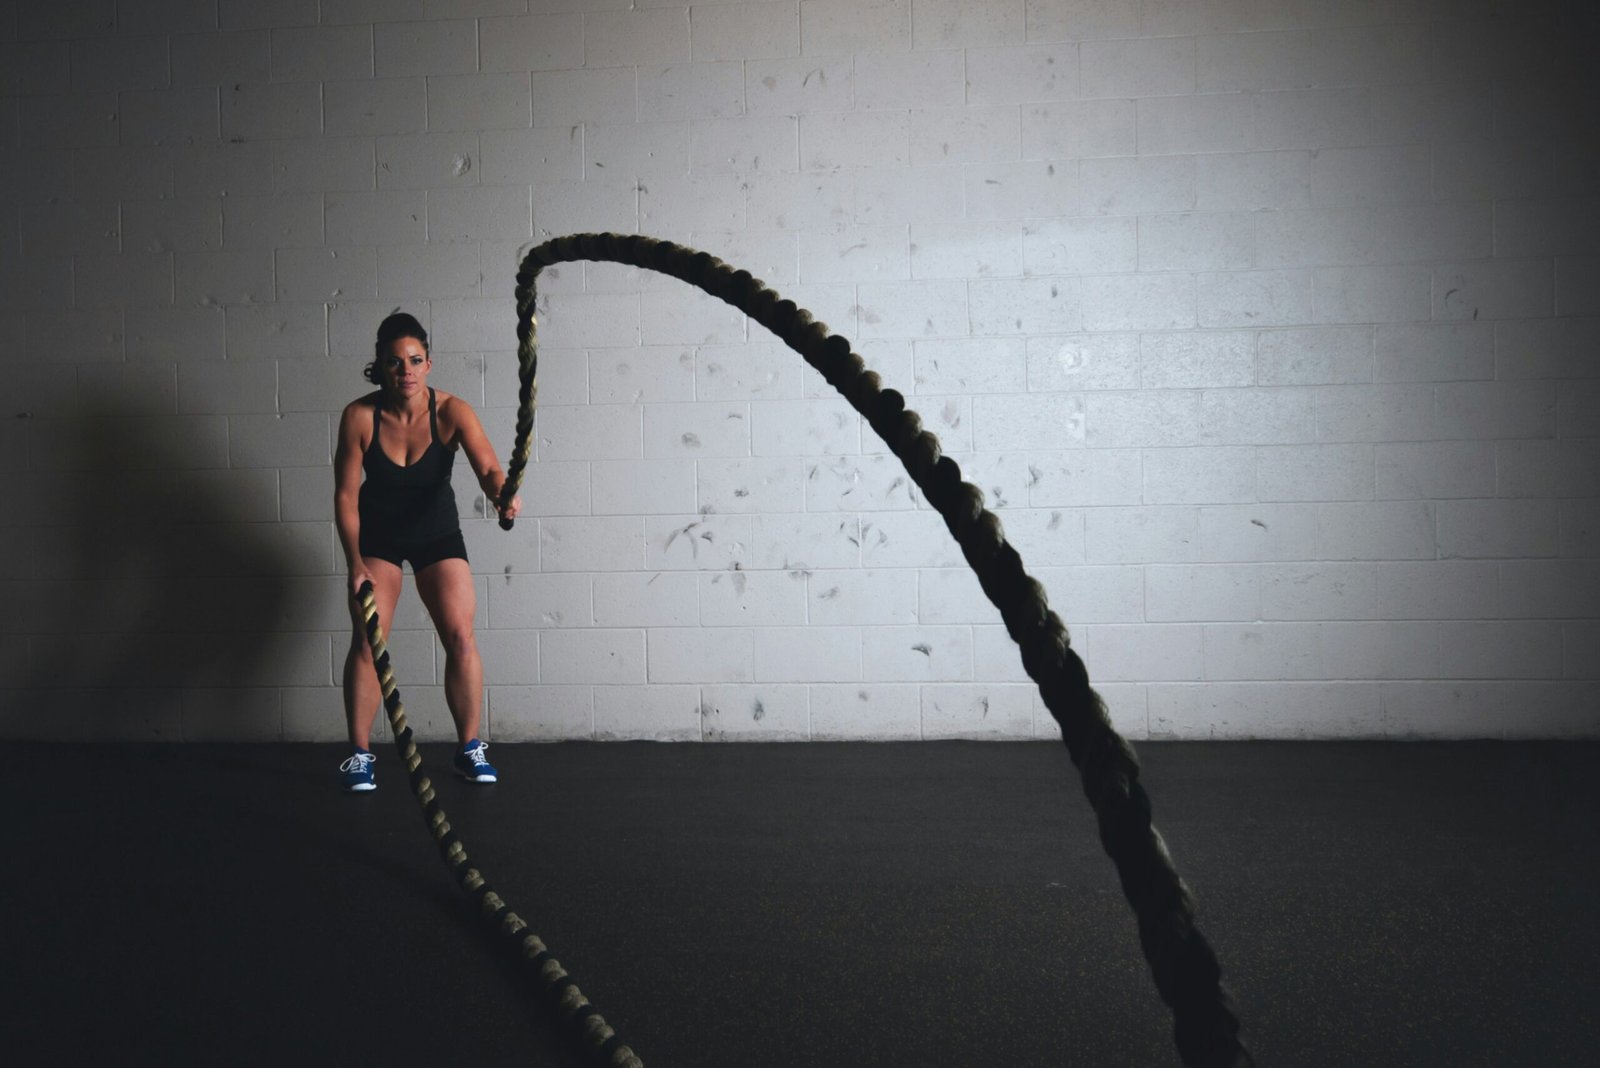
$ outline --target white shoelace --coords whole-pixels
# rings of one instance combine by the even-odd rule
[[[480,766],[487,764],[486,754],[487,744],[482,742],[477,748],[466,751],[468,756],[473,765]]]
[[[376,758],[375,754],[369,753],[354,753],[340,765],[340,771],[346,773],[353,771],[367,771],[370,765],[375,762]]]

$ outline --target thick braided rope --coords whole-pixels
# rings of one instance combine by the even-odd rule
[[[543,943],[497,894],[471,862],[464,846],[440,806],[432,784],[424,772],[399,693],[373,595],[372,583],[364,583],[356,594],[382,689],[383,701],[399,755],[408,770],[411,786],[443,859],[464,891],[475,900],[481,919],[517,952],[563,1018],[574,1026],[586,1042],[586,1048],[598,1062],[618,1068],[643,1068],[643,1061],[623,1043]]]
[[[841,393],[885,441],[944,520],[1021,650],[1022,660],[1058,725],[1097,818],[1102,844],[1116,865],[1125,895],[1136,915],[1141,945],[1161,997],[1173,1009],[1175,1041],[1184,1064],[1209,1068],[1245,1068],[1255,1062],[1238,1038],[1239,1026],[1213,950],[1194,922],[1194,902],[1151,821],[1150,800],[1138,780],[1139,765],[1131,745],[1114,730],[1060,619],[1049,609],[1043,587],[1026,573],[979,489],[961,479],[959,468],[896,390],[885,388],[843,338],[752,276],[706,253],[645,236],[606,234],[575,234],[545,242],[527,253],[518,272],[516,289],[520,394],[515,447],[500,500],[503,507],[517,491],[529,455],[537,367],[536,280],[544,266],[576,260],[610,261],[672,275],[738,308],[798,352]]]

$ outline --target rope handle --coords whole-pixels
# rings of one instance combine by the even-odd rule
[[[364,580],[353,595],[363,620],[383,695],[383,701],[401,762],[407,767],[413,792],[443,860],[463,890],[475,900],[481,920],[519,955],[560,1015],[582,1036],[590,1057],[611,1068],[643,1068],[643,1061],[625,1044],[583,994],[545,944],[495,892],[472,863],[461,840],[452,827],[425,772],[404,711],[375,602],[373,582]]]

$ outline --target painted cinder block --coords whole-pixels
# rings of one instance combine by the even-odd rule
[[[376,23],[372,28],[373,71],[376,77],[465,74],[478,70],[479,27],[475,19]]]
[[[1439,509],[1429,501],[1394,503],[1345,501],[1334,504],[1315,505],[1317,520],[1317,557],[1328,560],[1377,560],[1434,559],[1441,555],[1441,542],[1437,534]]]
[[[915,367],[914,382],[915,392],[921,394],[1015,393],[1025,391],[1027,366],[1025,342],[1020,338],[985,338],[981,339],[933,339],[916,341],[913,345]]]
[[[855,568],[861,561],[861,521],[854,515],[769,514],[757,515],[752,525],[753,566],[757,568],[791,570],[802,574],[809,568]],[[914,566],[918,561],[908,556],[896,562],[898,566]],[[882,515],[874,517],[874,522],[884,524],[897,516]],[[898,547],[907,539],[893,539]],[[905,513],[909,516],[921,516],[923,513]]]
[[[799,3],[790,2],[735,5],[691,6],[689,10],[689,35],[692,59],[697,62],[722,60],[735,61],[797,57],[801,48]]]
[[[1254,148],[1264,150],[1305,149],[1359,145],[1366,142],[1371,133],[1366,90],[1354,88],[1264,92],[1255,95]]]
[[[869,512],[903,510],[919,507],[922,497],[898,459],[888,455],[880,454],[868,456],[846,456],[806,462],[806,510],[811,511],[836,511]]]
[[[1079,166],[1076,162],[1025,161],[978,164],[938,172],[954,175],[963,183],[966,218],[976,220],[1053,218],[1065,214],[1077,214],[1084,201],[1079,178]]]
[[[238,82],[223,87],[220,94],[221,110],[221,135],[225,140],[242,139],[248,141],[268,139],[314,138],[321,132],[321,83],[311,82]]]
[[[1286,210],[1301,209],[1310,206],[1312,183],[1312,155],[1308,150],[1203,154],[1196,158],[1196,209],[1203,211],[1261,210],[1269,209]]]
[[[594,689],[594,739],[604,741],[629,740],[672,741],[702,741],[699,686],[653,685],[645,686],[619,685],[597,685]]]
[[[1482,441],[1460,442],[1427,442],[1380,444],[1376,447],[1376,496],[1380,499],[1422,498],[1429,499],[1488,497],[1496,492],[1496,444]],[[1512,447],[1522,443],[1506,443]]]
[[[1086,558],[1091,564],[1126,563],[1188,562],[1198,559],[1199,539],[1199,508],[1192,506],[1166,506],[1128,507],[1091,508],[1085,515]]]
[[[800,0],[801,54],[808,57],[871,51],[890,52],[910,50],[911,44],[911,24],[912,0]]]
[[[270,32],[266,29],[221,33],[206,33],[215,26],[208,26],[193,32],[174,33],[167,38],[170,63],[170,83],[174,86],[219,85],[229,79],[256,81],[267,81],[270,76]]]
[[[961,51],[930,51],[908,52],[870,51],[863,49],[857,52],[854,62],[854,106],[860,109],[903,109],[921,107],[953,107],[961,105],[965,98],[965,83]]]
[[[1023,159],[1064,161],[1103,156],[1134,156],[1137,151],[1136,107],[1132,100],[1057,101],[1044,104],[1024,105],[1021,110],[1021,151]]]
[[[485,130],[479,140],[483,155],[480,164],[480,175],[485,185],[543,185],[547,182],[580,181],[584,175],[584,139],[575,128],[550,127],[533,130]]]
[[[615,620],[597,620],[591,609],[590,576],[583,574],[517,574],[492,575],[488,584],[487,612],[489,628],[527,632],[556,627],[621,626]],[[495,536],[509,541],[511,536],[496,530]],[[618,576],[598,576],[610,579]]]
[[[719,62],[661,66],[639,67],[637,75],[638,97],[638,119],[647,122],[728,118],[744,114],[744,71],[741,62]]]
[[[1086,213],[1108,215],[1140,215],[1163,212],[1179,212],[1191,210],[1195,207],[1195,156],[1094,157],[1079,162],[1082,203]]]
[[[221,361],[225,357],[224,320],[222,309],[179,305],[174,307],[128,307],[124,314],[126,356],[130,361],[169,362],[184,364]],[[264,379],[258,377],[255,381],[267,395],[273,392],[270,370]],[[191,390],[196,381],[190,380]]]
[[[295,414],[247,414],[231,415],[228,420],[230,466],[241,467],[312,466],[331,463],[331,433],[329,416],[321,413],[299,413]]]
[[[138,305],[171,305],[174,299],[174,256],[170,253],[129,252],[125,253],[81,253],[74,258],[74,302],[80,306],[113,304]]]
[[[680,346],[647,346],[590,349],[588,353],[589,403],[594,404],[643,404],[659,402],[686,402],[694,399],[693,350]]]
[[[1320,661],[1319,625],[1311,623],[1269,623],[1265,624],[1215,624],[1202,627],[1206,679],[1223,681],[1267,681],[1323,679],[1328,676]]]
[[[661,570],[742,570],[751,568],[752,517],[738,515],[726,516],[705,515],[694,517],[646,517],[644,521],[645,568]]]
[[[1256,339],[1255,334],[1244,331],[1209,331],[1201,332],[1148,333],[1141,336],[1141,383],[1146,388],[1218,388],[1251,386],[1255,381]]]
[[[1115,323],[1100,325],[1115,316],[1108,316],[1102,287],[1109,283],[1114,289],[1124,276],[1115,276],[1115,283],[1101,278],[976,279],[968,283],[970,330],[976,335],[1063,333],[1086,329],[1120,329]],[[1166,321],[1169,316],[1181,317],[1182,283],[1174,287],[1158,284],[1143,292],[1152,317]],[[1172,308],[1174,291],[1179,308]]]
[[[1085,390],[1125,390],[1138,388],[1140,379],[1139,337],[1136,333],[1101,334],[1027,338],[1028,370],[1028,389],[1035,392]]]
[[[752,682],[753,644],[752,630],[741,628],[692,627],[653,629],[647,633],[648,678],[653,683]]]
[[[224,248],[258,248],[315,247],[324,244],[323,196],[315,193],[295,192],[263,197],[250,196],[228,197],[222,205],[222,234]]]
[[[1152,565],[1144,568],[1144,619],[1150,622],[1204,622],[1227,621],[1251,622],[1261,617],[1259,569],[1249,565],[1224,565],[1208,564],[1187,566]]]
[[[269,30],[271,55],[270,77],[274,81],[320,81],[372,75],[374,66],[374,28],[360,25],[325,26],[313,27],[280,27]]]
[[[1241,327],[1306,325],[1312,321],[1312,272],[1307,270],[1280,270],[1276,271],[1240,271],[1200,274],[1196,280],[1199,325],[1206,327]]]
[[[131,145],[178,145],[213,142],[219,139],[221,128],[221,114],[218,91],[213,86],[151,91],[125,91],[119,94],[120,105],[119,120],[121,143]]]
[[[863,680],[862,630],[850,627],[808,627],[761,627],[752,631],[755,682],[803,682],[826,683],[859,682]]]
[[[254,191],[260,178],[270,179],[270,185],[258,192],[327,192],[399,187],[403,184],[415,189],[427,183],[412,176],[408,183],[390,181],[397,167],[403,176],[412,159],[408,155],[377,157],[377,139],[362,136],[280,141],[271,144],[271,163],[258,178],[249,178],[249,188]],[[249,156],[221,161],[229,173],[249,164]],[[241,191],[236,184],[232,192]]]
[[[1085,442],[1092,450],[1191,445],[1199,443],[1203,430],[1200,412],[1200,391],[1174,391],[1138,392],[1090,392],[1082,395],[1083,417],[1086,428]]]
[[[700,615],[698,621],[701,627],[738,627],[795,626],[807,623],[807,607],[806,578],[791,572],[738,571],[703,572],[698,575]]]
[[[543,127],[570,127],[582,123],[617,124],[637,122],[640,118],[638,83],[635,68],[624,67],[566,71],[532,71],[530,75],[533,125]]]
[[[1078,640],[1085,662],[1092,665],[1096,679],[1111,682],[1153,682],[1198,681],[1204,678],[1203,628],[1195,625],[1175,624],[1108,625],[1100,624],[1081,628]]]
[[[753,513],[791,510],[802,506],[804,498],[804,464],[797,458],[780,457],[763,459],[703,459],[695,461],[694,507],[716,513]]]
[[[575,11],[483,18],[478,19],[478,69],[487,72],[532,71],[577,68],[584,63],[584,15]]]
[[[821,535],[829,540],[829,557],[840,562],[821,565],[838,567],[851,566],[858,562],[867,566],[890,567],[964,567],[965,563],[959,546],[952,538],[941,517],[929,509],[910,511],[882,511],[860,518],[849,516],[838,519],[834,527],[822,528]],[[842,544],[841,539],[858,548],[858,560],[852,560]],[[816,516],[820,520],[830,517]]]
[[[590,12],[584,15],[583,34],[584,65],[590,67],[627,67],[685,63],[690,59],[689,36],[689,12],[683,8],[668,7],[615,11]]]
[[[1085,440],[1085,429],[1093,409],[1087,405],[1084,397],[1070,394],[1036,394],[1032,395],[999,395],[975,397],[973,401],[974,443],[977,449],[985,451],[1025,449],[1060,449],[1083,447]]]
[[[529,74],[520,72],[430,76],[427,80],[427,127],[429,131],[476,130],[527,128],[532,122]]]
[[[983,223],[913,223],[910,228],[910,276],[917,278],[948,278],[1020,276],[1026,272],[1023,250],[1027,228],[1019,222]],[[1043,271],[1039,273],[1061,273],[1065,272]]]
[[[1145,272],[1168,271],[1248,269],[1254,265],[1254,217],[1245,213],[1184,213],[1169,215],[1148,215],[1138,219],[1138,268]]]
[[[809,686],[811,739],[815,741],[916,740],[921,738],[920,686],[912,684],[819,684]]]
[[[1257,381],[1263,385],[1308,385],[1360,383],[1372,381],[1375,376],[1375,345],[1373,328],[1366,326],[1332,326],[1262,330],[1258,336]]]
[[[701,708],[703,735],[706,741],[752,742],[805,741],[810,739],[810,709],[809,686],[781,685],[710,685],[701,687],[702,701]]]
[[[854,73],[852,56],[844,54],[831,57],[806,57],[783,59],[750,59],[745,62],[745,93],[747,114],[754,116],[789,115],[804,116],[817,113],[847,111],[854,107]]]
[[[1328,501],[1373,500],[1375,488],[1374,451],[1371,445],[1349,444],[1345,445],[1303,445],[1259,446],[1257,452],[1258,493],[1263,501]]]
[[[753,342],[741,345],[704,345],[694,349],[694,373],[695,399],[706,401],[729,400],[786,399],[799,397],[804,366],[800,358],[785,346],[774,342]]]
[[[505,686],[491,685],[487,687],[486,739],[499,742],[547,741],[591,738],[593,734],[593,688],[586,686]]]
[[[1556,501],[1488,499],[1442,501],[1438,503],[1438,542],[1440,557],[1495,557],[1518,558],[1556,556],[1559,550],[1558,506]]]
[[[1443,681],[1439,682],[1388,683],[1382,685],[1383,717],[1393,736],[1428,738],[1529,738],[1556,735],[1592,738],[1598,732],[1595,720],[1596,688],[1593,684],[1556,682]],[[1507,709],[1516,709],[1516,718],[1508,717]]]
[[[690,169],[695,175],[745,174],[763,171],[794,171],[799,169],[799,117],[792,115],[763,116],[752,114],[740,118],[704,120],[690,124]],[[695,229],[717,229],[714,224]]]
[[[1150,737],[1165,739],[1221,739],[1238,738],[1326,739],[1384,737],[1392,728],[1381,701],[1379,685],[1365,682],[1267,682],[1207,683],[1202,685],[1155,684],[1148,687]]]
[[[1025,739],[1034,737],[1034,687],[1030,685],[968,685],[934,684],[921,687],[922,738]]]
[[[1562,677],[1562,624],[1547,622],[1445,621],[1440,624],[1440,677],[1448,679],[1558,679]]]
[[[276,413],[277,367],[269,361],[235,363],[231,361],[209,362],[181,364],[178,376],[177,411],[184,414]]]
[[[1252,147],[1251,137],[1254,115],[1251,98],[1237,93],[1193,96],[1151,97],[1137,101],[1137,147],[1140,155],[1171,155],[1185,153],[1242,152]]]
[[[1505,441],[1492,444],[1493,453],[1498,495],[1506,497],[1558,497],[1569,498],[1592,497],[1600,480],[1600,445],[1592,440],[1568,440],[1564,441]]]
[[[1592,616],[1596,593],[1600,590],[1600,563],[1591,558],[1563,560],[1510,560],[1486,566],[1497,566],[1501,585],[1501,617],[1513,619],[1584,619]]]
[[[869,682],[964,682],[973,679],[973,663],[971,628],[966,626],[877,626],[861,628],[862,679]]]
[[[1193,94],[1196,88],[1196,52],[1194,39],[1186,37],[1084,41],[1080,47],[1081,89],[1083,97],[1131,98]]]
[[[322,117],[323,133],[341,137],[374,136],[417,133],[427,130],[427,78],[411,78],[375,78],[361,82],[324,82],[322,90]]]
[[[910,162],[915,165],[928,165],[999,162],[1021,159],[1020,111],[1015,105],[1002,105],[980,108],[969,104],[958,108],[914,109],[910,112],[909,145]]]
[[[699,621],[698,576],[689,572],[645,571],[593,575],[594,624],[606,627],[695,627]]]
[[[1078,49],[1072,44],[1058,44],[1002,47],[969,47],[966,52],[967,103],[980,106],[1068,100],[1076,99],[1079,89]]]
[[[646,633],[641,630],[570,629],[556,628],[540,632],[540,655],[541,681],[560,684],[617,685],[646,682]]]
[[[1143,502],[1147,504],[1223,504],[1249,502],[1256,499],[1256,451],[1248,447],[1191,447],[1175,449],[1143,449]]]

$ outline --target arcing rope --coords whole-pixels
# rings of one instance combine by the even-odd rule
[[[846,340],[753,277],[706,253],[649,237],[609,234],[575,234],[546,242],[527,252],[517,276],[520,399],[514,451],[500,499],[502,508],[516,492],[529,456],[537,366],[535,309],[537,276],[545,266],[575,260],[609,261],[650,269],[681,279],[738,308],[798,352],[841,393],[887,443],[943,519],[1020,648],[1024,665],[1056,721],[1098,820],[1102,844],[1118,868],[1123,890],[1137,917],[1141,943],[1159,992],[1174,1012],[1176,1043],[1184,1064],[1220,1068],[1244,1068],[1254,1062],[1238,1038],[1239,1024],[1220,981],[1220,969],[1212,948],[1195,925],[1193,900],[1151,822],[1150,801],[1138,780],[1139,764],[1130,744],[1115,732],[1060,619],[1048,607],[1044,589],[1023,570],[1019,555],[1005,539],[998,518],[984,508],[981,490],[961,480],[959,469],[896,390],[885,389]]]
[[[503,509],[516,493],[529,457],[537,372],[536,279],[545,266],[577,260],[616,262],[658,271],[681,279],[738,308],[796,350],[841,393],[887,443],[943,519],[1020,649],[1024,665],[1056,721],[1097,818],[1102,844],[1118,870],[1123,890],[1136,916],[1142,948],[1160,995],[1173,1011],[1175,1041],[1184,1065],[1206,1068],[1251,1068],[1255,1062],[1238,1038],[1239,1027],[1212,948],[1194,923],[1194,903],[1151,820],[1150,800],[1138,780],[1139,766],[1131,745],[1114,730],[1060,619],[1049,609],[1043,587],[1027,574],[978,488],[961,480],[959,468],[896,390],[885,389],[846,340],[750,275],[708,254],[647,237],[610,234],[579,234],[550,240],[527,253],[517,276],[519,399],[515,445],[498,505]],[[514,939],[524,926],[466,865],[465,856],[430,796],[417,789],[448,863],[461,874],[463,887],[479,894],[486,913]],[[582,1008],[570,1011],[602,1047],[616,1038],[572,986],[566,988]],[[522,942],[540,947],[531,956],[545,956],[550,989],[560,991],[565,975],[530,934]],[[402,745],[415,785],[422,780],[407,729]],[[385,655],[381,657],[386,706],[393,688]],[[616,1060],[627,1047],[614,1047],[613,1064],[635,1064],[638,1060]],[[367,596],[369,638],[378,633]]]
[[[442,857],[464,890],[475,898],[484,921],[516,950],[565,1018],[581,1030],[593,1055],[614,1068],[643,1068],[643,1062],[617,1036],[543,943],[494,891],[471,862],[464,847],[451,826],[423,769],[396,685],[370,582],[361,585],[357,596],[382,689],[384,705],[400,757],[408,769],[411,785]]]

